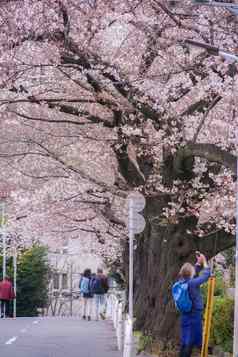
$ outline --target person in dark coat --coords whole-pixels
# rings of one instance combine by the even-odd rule
[[[189,263],[185,263],[182,267],[179,274],[180,278],[181,279],[188,282],[188,289],[190,298],[192,302],[192,309],[190,312],[181,314],[181,344],[180,357],[190,357],[192,353],[194,347],[200,349],[201,349],[202,345],[202,333],[203,325],[202,327],[203,311],[203,301],[201,291],[200,289],[201,285],[208,281],[211,275],[211,271],[208,265],[206,257],[202,254],[196,251],[196,255],[197,261],[195,267]]]
[[[1,318],[6,317],[10,317],[10,301],[14,299],[15,297],[15,295],[14,290],[10,279],[7,275],[0,283],[0,292],[1,310]]]
[[[99,315],[103,320],[105,319],[106,303],[105,295],[106,295],[109,289],[108,280],[108,278],[103,274],[103,270],[99,268],[97,270],[97,274],[94,280],[93,285],[93,291],[95,298],[95,310],[96,320],[99,320]]]

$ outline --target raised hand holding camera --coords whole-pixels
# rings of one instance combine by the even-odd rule
[[[204,268],[208,267],[207,259],[206,258],[204,254],[202,254],[198,251],[196,251],[196,255],[197,263],[198,264],[204,267]]]

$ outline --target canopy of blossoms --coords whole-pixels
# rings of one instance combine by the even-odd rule
[[[189,48],[183,44],[188,37],[213,44],[236,54],[237,48],[237,30],[233,15],[221,8],[213,9],[193,6],[189,0],[178,2],[160,0],[90,0],[86,1],[66,0],[7,0],[0,3],[0,65],[1,69],[0,88],[0,140],[1,182],[10,186],[11,195],[8,201],[9,230],[25,245],[38,238],[55,246],[63,245],[67,239],[82,239],[82,252],[95,251],[112,260],[120,256],[120,242],[126,235],[126,211],[125,198],[132,189],[142,190],[145,195],[169,194],[171,199],[162,219],[168,222],[177,220],[182,216],[198,216],[197,235],[203,235],[218,228],[234,234],[236,128],[238,123],[236,103],[238,90],[236,66],[202,50]],[[185,158],[195,157],[192,167],[193,174],[186,181],[181,175]],[[164,179],[164,172],[172,155],[176,177]]]

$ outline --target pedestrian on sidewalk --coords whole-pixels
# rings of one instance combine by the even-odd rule
[[[84,320],[88,319],[89,322],[91,320],[92,310],[93,299],[92,284],[92,280],[91,271],[90,269],[86,269],[83,274],[83,276],[80,281],[79,285],[80,291],[82,295],[83,299],[83,318]]]
[[[1,318],[8,317],[10,317],[10,301],[14,299],[15,297],[13,286],[9,277],[7,275],[0,283],[0,291],[1,311]]]
[[[96,320],[99,320],[99,315],[103,320],[105,319],[106,307],[106,295],[109,289],[108,280],[108,278],[103,274],[103,270],[99,268],[97,270],[97,274],[93,281],[93,291],[95,299],[95,305],[96,311],[95,310]]]
[[[194,348],[202,349],[202,339],[203,335],[202,331],[203,309],[204,309],[202,296],[200,288],[202,284],[206,283],[209,279],[211,272],[205,256],[199,252],[196,252],[196,262],[195,267],[189,263],[185,263],[182,267],[179,274],[180,279],[173,287],[173,296],[177,307],[181,314],[181,347],[179,357],[190,357]]]

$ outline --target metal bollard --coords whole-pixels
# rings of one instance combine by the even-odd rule
[[[120,352],[123,348],[123,308],[122,303],[119,303],[118,308],[118,313],[117,330],[117,336],[118,348]]]
[[[115,302],[116,304],[115,296],[112,296],[112,320],[114,325],[115,315]]]
[[[113,314],[113,300],[111,295],[110,294],[107,298],[106,310],[106,314],[107,318],[110,318],[108,319],[112,318]]]
[[[124,346],[123,357],[132,357],[133,338],[133,324],[132,320],[128,317],[125,323],[125,333]]]
[[[117,328],[118,314],[118,306],[119,304],[118,299],[115,303],[114,308],[114,317],[113,322],[115,330]]]

